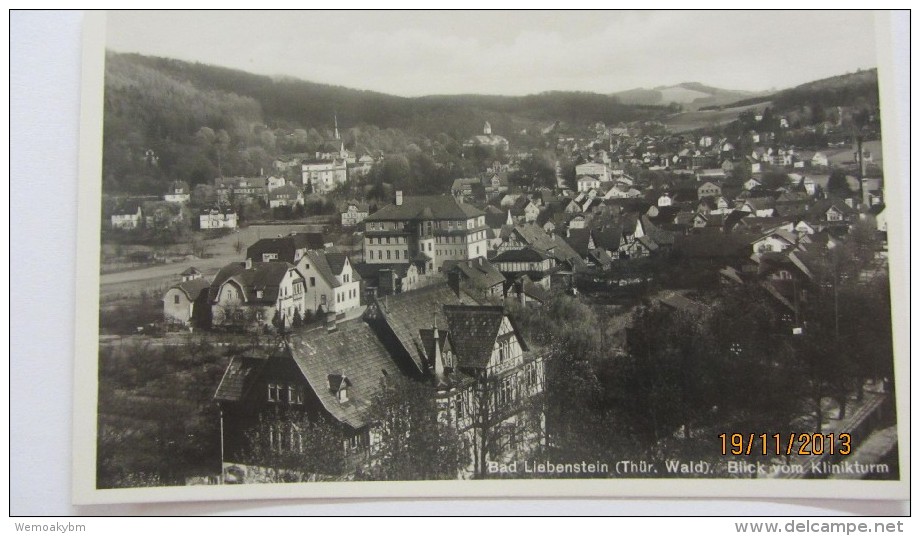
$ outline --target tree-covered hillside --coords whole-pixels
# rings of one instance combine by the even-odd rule
[[[655,118],[666,112],[662,107],[625,105],[613,96],[576,92],[553,92],[520,97],[467,95],[407,98],[286,78],[261,76],[236,70],[175,60],[109,52],[106,59],[104,146],[104,189],[111,193],[162,193],[170,180],[184,180],[193,185],[211,181],[216,175],[254,175],[267,170],[276,156],[287,153],[315,151],[331,138],[334,113],[347,147],[360,155],[365,152],[400,153],[417,148],[431,155],[443,151],[459,156],[463,141],[480,132],[485,121],[490,121],[494,133],[507,137],[515,149],[539,148],[545,143],[539,131],[552,123],[583,125],[599,121],[609,124]]]

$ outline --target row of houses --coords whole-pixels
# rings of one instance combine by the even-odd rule
[[[184,279],[169,289],[164,298],[164,312],[167,322],[186,325],[209,326],[233,329],[243,329],[255,326],[292,326],[309,317],[331,313],[342,314],[359,307],[361,302],[360,277],[345,254],[325,251],[322,236],[312,233],[297,233],[285,237],[262,239],[248,248],[245,261],[231,263],[223,267],[212,280],[205,282],[199,274],[194,283]]]

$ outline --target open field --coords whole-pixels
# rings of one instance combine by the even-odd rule
[[[671,115],[664,119],[663,122],[671,131],[679,133],[707,127],[713,125],[719,125],[731,122],[736,119],[740,113],[750,110],[761,110],[769,106],[771,102],[764,102],[756,104],[718,110],[695,111],[691,112],[683,112]]]
[[[107,302],[120,296],[135,294],[142,291],[157,292],[179,280],[177,275],[190,266],[194,266],[203,272],[205,277],[213,277],[221,267],[231,262],[244,260],[246,248],[260,239],[298,232],[318,231],[317,226],[301,223],[276,225],[254,225],[240,229],[221,238],[206,241],[208,257],[181,262],[154,265],[142,268],[112,273],[102,274],[100,280],[100,299]],[[238,239],[244,249],[239,254],[234,250]]]

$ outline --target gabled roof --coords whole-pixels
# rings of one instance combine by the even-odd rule
[[[507,222],[507,212],[490,205],[485,208],[485,220],[487,226],[494,229],[499,228]]]
[[[376,397],[382,390],[386,375],[399,374],[399,368],[371,328],[359,318],[339,323],[335,331],[330,332],[322,328],[292,334],[287,343],[291,356],[325,409],[336,419],[356,429],[368,425],[367,419]],[[346,377],[349,383],[347,401],[341,402],[335,395]]]
[[[325,254],[327,261],[333,273],[337,275],[342,273],[345,266],[348,261],[347,255],[340,253],[330,252]]]
[[[447,326],[447,320],[443,312],[442,306],[462,304],[475,305],[476,301],[468,295],[462,292],[458,295],[445,282],[394,295],[375,299],[376,307],[385,323],[394,334],[399,343],[420,371],[425,371],[425,366],[422,357],[422,342],[419,336],[419,330],[429,328],[436,322],[438,326]]]
[[[343,283],[339,280],[338,275],[342,273],[345,255],[338,253],[325,253],[324,251],[312,250],[307,250],[304,256],[308,258],[319,274],[331,288],[341,287]]]
[[[455,270],[459,271],[462,275],[476,287],[480,289],[488,289],[505,282],[505,278],[497,268],[489,261],[483,257],[479,257],[475,259],[456,261],[445,261],[442,266],[443,273],[448,273]]]
[[[461,368],[484,368],[489,364],[496,339],[505,315],[503,306],[487,306],[445,305],[444,310],[454,349],[458,359],[458,363]],[[527,350],[526,344],[518,332],[517,336],[523,350]]]
[[[658,246],[669,246],[673,244],[675,239],[674,233],[662,229],[655,225],[647,215],[642,215],[640,219],[645,235],[651,238]]]
[[[324,246],[324,237],[322,233],[294,233],[286,236],[274,238],[262,238],[247,249],[247,257],[256,261],[261,259],[264,253],[277,253],[279,261],[283,261],[291,263],[295,263],[295,251],[301,249],[322,249]]]
[[[170,288],[176,288],[183,292],[190,301],[196,301],[202,292],[210,287],[210,282],[204,278],[197,278],[175,284]]]
[[[522,290],[525,295],[526,296],[542,304],[548,301],[550,297],[546,290],[542,287],[534,283],[527,277],[522,283]]]
[[[438,329],[437,338],[434,335],[434,328],[419,329],[419,335],[422,342],[422,346],[425,356],[427,356],[429,361],[427,365],[431,367],[435,365],[432,361],[435,357],[435,341],[437,341],[439,347],[442,352],[448,347],[452,347],[449,343],[449,333],[446,328]]]
[[[209,300],[212,304],[217,301],[219,291],[222,285],[231,280],[242,289],[246,303],[274,304],[277,300],[280,284],[288,271],[296,268],[292,264],[285,262],[253,262],[251,269],[246,269],[246,262],[240,263],[231,263],[223,267],[218,273],[210,286],[209,293]],[[258,296],[258,291],[262,291],[262,297]]]
[[[591,238],[589,229],[568,229],[568,235],[565,240],[578,255],[583,258],[588,256],[589,250],[589,243]]]
[[[441,220],[452,220],[465,219],[484,215],[484,212],[470,205],[461,202],[452,196],[443,195],[441,196],[407,196],[403,198],[401,205],[389,204],[367,217],[367,221],[398,221],[424,219]]]
[[[599,229],[595,229],[590,232],[592,236],[596,247],[614,251],[618,250],[621,244],[623,237],[623,230],[621,225],[615,225]]]
[[[858,212],[841,200],[833,198],[827,198],[816,201],[815,203],[808,212],[808,216],[815,218],[819,218],[826,215],[826,214],[832,207],[844,215],[853,215]]]
[[[771,209],[775,208],[775,200],[771,197],[751,197],[744,201],[743,205],[746,204],[751,206],[755,210],[764,210]]]
[[[253,384],[252,380],[256,378],[267,363],[268,359],[236,356],[231,359],[214,395],[214,400],[234,402],[242,400]]]

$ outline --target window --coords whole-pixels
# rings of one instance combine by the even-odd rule
[[[349,274],[345,273],[343,277],[344,278],[344,282],[347,283],[349,282]]]
[[[456,418],[459,420],[464,417],[464,409],[463,398],[462,393],[455,395],[454,400],[455,410],[456,414]]]
[[[309,280],[310,287],[315,287],[316,285],[315,281],[315,277],[310,277]]]
[[[409,259],[408,250],[409,249],[405,249],[404,252],[404,257],[407,261]]]
[[[175,296],[174,294],[174,302],[175,304],[179,304],[180,302],[180,297],[177,293]]]
[[[502,380],[501,380],[496,396],[496,400],[499,405],[505,405],[514,401],[514,394],[513,377],[508,377]]]
[[[391,251],[389,250],[386,251],[386,256],[387,260],[390,260],[391,258]]]
[[[278,384],[270,383],[268,386],[268,401],[273,402],[280,401],[280,387]]]
[[[400,259],[400,254],[399,250],[396,250],[395,253],[395,259],[398,260]]]

